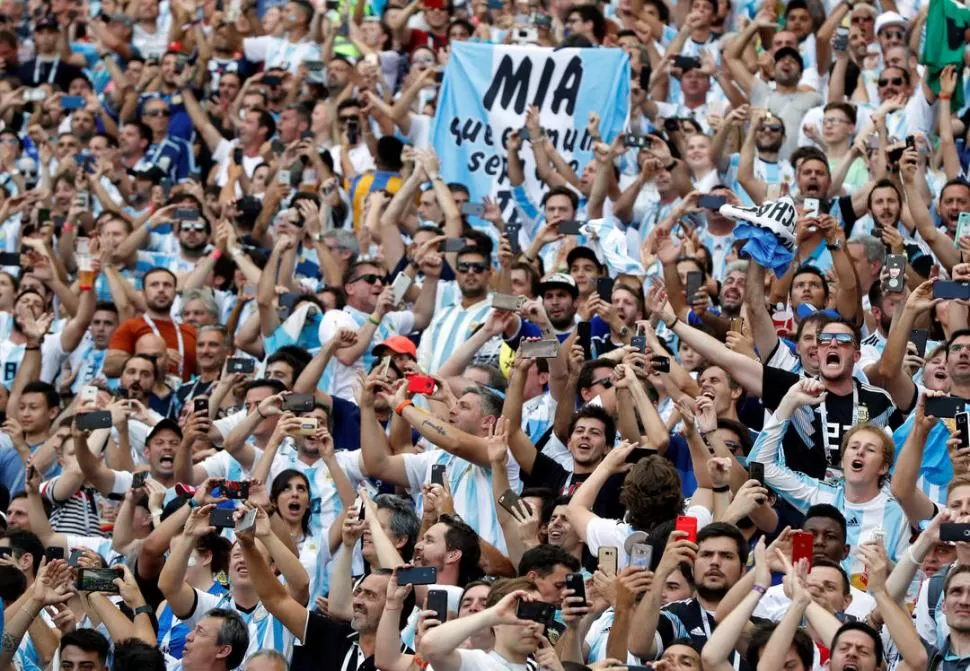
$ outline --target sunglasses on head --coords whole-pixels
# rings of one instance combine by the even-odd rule
[[[367,283],[372,285],[378,283],[384,284],[384,278],[377,274],[368,273],[357,277],[350,282],[351,284],[358,281],[362,280]]]
[[[891,78],[882,78],[878,80],[878,87],[884,87],[888,85],[898,86],[902,86],[904,83],[904,79],[901,77],[895,77]]]
[[[834,343],[838,345],[854,345],[855,339],[853,335],[845,333],[819,333],[816,337],[817,344],[822,345],[828,345]]]
[[[457,271],[460,272],[465,273],[469,272],[482,273],[487,269],[486,265],[482,263],[467,262],[457,263]]]

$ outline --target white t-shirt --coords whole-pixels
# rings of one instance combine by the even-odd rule
[[[250,61],[264,63],[264,70],[275,68],[285,69],[295,76],[301,64],[308,60],[312,61],[321,59],[319,46],[311,41],[292,42],[284,37],[264,36],[244,38],[243,43],[245,57]]]
[[[618,570],[628,565],[629,557],[624,548],[626,539],[634,532],[634,528],[627,523],[622,521],[598,517],[593,517],[586,526],[586,544],[591,554],[596,556],[600,547],[617,547],[617,566]],[[684,514],[696,518],[698,522],[697,527],[698,531],[707,525],[713,522],[712,512],[703,506],[690,506]]]
[[[459,667],[460,671],[529,671],[533,668],[526,664],[518,664],[507,661],[495,651],[486,652],[481,650],[468,650],[460,649],[456,651],[461,656],[461,663]]]
[[[219,165],[216,181],[219,186],[224,186],[228,181],[228,165],[232,155],[233,151],[237,146],[238,140],[229,141],[222,138],[212,155],[213,161]],[[257,166],[263,163],[263,158],[259,155],[251,157],[244,154],[243,159],[243,168],[246,175],[251,179]],[[240,190],[237,194],[241,198],[242,194]]]

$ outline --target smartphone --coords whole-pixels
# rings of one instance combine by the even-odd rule
[[[970,542],[970,524],[964,523],[944,523],[940,525],[940,540],[946,542]]]
[[[250,481],[243,481],[225,480],[220,484],[219,488],[222,496],[234,500],[242,500],[247,499],[249,495],[250,485]]]
[[[467,246],[467,244],[464,238],[448,238],[442,242],[440,250],[443,252],[454,253],[460,251]]]
[[[961,398],[949,396],[927,398],[925,405],[925,412],[927,416],[933,416],[939,418],[954,418],[958,412],[965,411],[966,402]]]
[[[347,122],[346,129],[349,145],[355,145],[359,142],[360,128],[359,122],[356,119],[352,119]]]
[[[579,235],[582,222],[575,220],[563,220],[558,223],[557,229],[560,234],[569,235]]]
[[[32,88],[26,90],[24,93],[24,100],[27,102],[39,102],[45,100],[48,94],[41,88]]]
[[[319,427],[319,421],[317,417],[301,417],[298,429],[296,430],[295,435],[310,436],[315,435]]]
[[[699,207],[716,211],[723,205],[727,203],[727,199],[725,196],[707,195],[701,195],[698,199],[698,203]]]
[[[46,208],[40,208],[36,211],[38,212],[37,219],[39,224],[45,223],[50,220],[51,213],[50,209]]]
[[[904,147],[898,147],[888,151],[887,154],[888,161],[893,164],[898,163],[902,156],[904,151]]]
[[[517,137],[522,141],[531,141],[531,133],[527,127],[522,127],[517,133]]]
[[[803,201],[803,216],[808,217],[815,217],[819,214],[820,203],[818,198],[805,198]]]
[[[516,616],[520,619],[529,620],[543,624],[547,624],[551,621],[557,607],[552,604],[539,601],[524,601],[520,600],[517,607]]]
[[[60,100],[60,105],[62,109],[69,110],[74,110],[83,108],[85,105],[85,99],[81,96],[62,96]]]
[[[730,323],[729,330],[735,332],[741,333],[743,330],[744,319],[740,317],[730,319]]]
[[[13,252],[2,252],[0,255],[0,266],[20,266],[20,254]]]
[[[615,576],[617,572],[617,548],[613,546],[603,546],[598,549],[598,566],[606,575]]]
[[[106,429],[112,427],[111,412],[107,411],[96,411],[92,412],[82,413],[76,415],[76,425],[79,430],[88,431],[92,431],[100,429]]]
[[[961,412],[958,412],[955,416],[956,427],[960,442],[960,447],[965,448],[970,447],[970,415],[965,411]]]
[[[624,146],[628,148],[637,148],[637,149],[649,147],[650,145],[649,137],[641,135],[635,135],[631,134],[624,137]]]
[[[233,518],[233,509],[227,508],[215,508],[210,512],[209,524],[217,529],[230,528],[235,528],[235,522]]]
[[[886,286],[886,293],[902,293],[905,288],[905,269],[908,257],[904,254],[899,255],[893,254],[887,257],[886,264],[888,275]]]
[[[970,300],[970,282],[964,282],[941,280],[936,280],[933,285],[933,299],[939,298],[949,300],[953,299]]]
[[[911,135],[907,135],[905,139],[906,148],[912,149],[916,150],[916,141],[915,136]]]
[[[521,248],[519,238],[521,228],[521,224],[517,223],[507,223],[505,226],[505,232],[508,238],[513,254],[517,255],[521,253]]]
[[[271,142],[271,151],[277,155],[282,154],[285,150],[285,146],[281,140],[275,137]]]
[[[638,335],[631,338],[631,345],[636,348],[639,353],[645,353],[647,346],[647,336]],[[669,359],[668,362],[669,365]]]
[[[198,209],[189,207],[190,208],[176,208],[174,215],[174,219],[181,221],[193,221],[198,219],[200,215]]]
[[[523,297],[511,294],[495,293],[492,299],[492,308],[499,311],[512,312],[517,312],[521,307],[525,299]]]
[[[602,300],[609,304],[612,300],[612,294],[614,283],[613,278],[606,276],[597,278],[597,293]]]
[[[479,218],[483,216],[485,209],[483,204],[467,202],[462,205],[461,213],[465,215],[479,217]]]
[[[97,569],[83,568],[79,568],[77,574],[77,587],[78,591],[89,592],[101,592],[117,594],[120,592],[118,586],[114,584],[114,580],[121,577],[121,573],[111,568]]]
[[[522,513],[518,507],[519,505],[531,513],[531,508],[527,503],[522,501],[518,494],[511,489],[508,489],[500,495],[498,501],[499,505],[514,517]]]
[[[281,76],[275,75],[266,75],[262,78],[262,82],[267,86],[272,87],[277,87],[281,85],[283,80]]]
[[[411,567],[409,568],[402,568],[398,569],[397,574],[398,584],[401,585],[409,584],[414,585],[430,585],[436,583],[436,567]]]
[[[583,348],[585,361],[590,361],[593,359],[591,347],[591,322],[587,321],[582,321],[577,324],[577,338],[578,342]]]
[[[257,509],[254,508],[247,511],[240,520],[239,520],[234,529],[236,533],[248,531],[254,527],[257,514]]]
[[[435,612],[434,618],[443,623],[447,620],[448,614],[448,595],[447,591],[441,590],[428,590],[425,609]]]
[[[801,559],[807,559],[810,569],[812,562],[814,541],[813,534],[807,531],[797,531],[792,534],[792,563],[795,564]]]
[[[433,393],[435,388],[435,383],[433,378],[429,376],[420,374],[416,374],[408,377],[407,390],[409,394],[418,394],[429,395]]]
[[[840,26],[837,30],[833,40],[833,51],[840,53],[844,52],[848,49],[849,34],[848,30]]]
[[[911,334],[910,341],[916,344],[917,354],[920,358],[924,358],[928,339],[928,329],[912,329]]]
[[[291,393],[284,397],[282,405],[283,410],[297,413],[308,412],[312,411],[314,407],[314,398],[310,394],[296,393]]]
[[[233,159],[234,163],[241,166],[243,162],[243,149],[240,147],[236,147],[233,151]]]
[[[955,238],[954,239],[954,246],[959,248],[959,239],[964,236],[970,235],[970,212],[960,212],[958,219],[958,224]]]
[[[581,597],[585,602],[587,599],[585,585],[585,579],[583,574],[579,572],[575,572],[566,576],[565,583],[566,588],[573,590],[573,597]]]
[[[748,462],[749,478],[759,482],[761,486],[765,486],[764,463],[751,461],[753,462]]]
[[[651,361],[655,373],[670,373],[670,358],[665,356],[658,356],[660,355],[652,357]]]
[[[193,401],[193,413],[209,413],[209,399],[204,397],[202,398],[195,398]]]
[[[683,71],[700,68],[701,64],[700,59],[698,58],[686,56],[676,56],[673,60],[673,66]]]
[[[141,488],[145,486],[145,482],[147,478],[149,473],[146,471],[140,471],[133,473],[132,482],[131,488],[132,490]]]
[[[45,556],[48,562],[49,563],[55,560],[62,560],[65,556],[65,552],[63,547],[57,546],[54,546],[45,548]]]
[[[697,518],[690,516],[677,516],[675,526],[675,530],[685,532],[687,533],[687,540],[693,543],[697,543],[697,531],[698,523]]]
[[[0,557],[8,557],[13,555],[13,549],[9,547],[0,547]]]
[[[637,568],[641,568],[649,570],[651,568],[653,549],[650,545],[643,543],[636,543],[632,545],[630,553],[630,565]]]
[[[431,483],[444,486],[446,470],[445,464],[433,464],[431,470]]]
[[[402,272],[396,276],[392,284],[392,288],[394,300],[394,305],[398,305],[403,301],[406,294],[412,283],[412,278],[408,275]]]
[[[701,288],[704,276],[702,272],[698,271],[689,271],[687,274],[686,290],[688,303],[692,303],[696,298],[697,291]]]
[[[80,558],[83,556],[83,550],[79,549],[73,549],[70,554],[68,560],[68,565],[74,567],[78,567]]]
[[[78,207],[85,210],[89,209],[90,205],[90,197],[87,191],[79,191],[76,196],[76,200]]]
[[[547,339],[524,341],[519,345],[519,354],[524,357],[531,358],[554,358],[559,355],[560,345],[559,341],[555,337]]]
[[[366,507],[363,501],[361,501],[359,506],[358,515],[358,521],[364,521],[366,512]]]
[[[255,360],[253,359],[238,357],[232,357],[227,360],[227,373],[253,373],[255,369]]]

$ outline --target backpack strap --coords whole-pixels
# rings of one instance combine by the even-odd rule
[[[943,594],[945,581],[951,566],[947,566],[944,570],[931,577],[927,589],[927,600],[930,619],[934,622],[937,608]]]

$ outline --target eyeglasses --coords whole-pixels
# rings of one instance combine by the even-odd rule
[[[884,87],[888,85],[898,86],[902,86],[904,83],[904,79],[901,77],[895,77],[891,78],[880,78],[878,81],[878,87]]]
[[[889,38],[894,38],[905,39],[905,31],[887,30],[883,33]]]
[[[434,63],[434,58],[430,56],[423,56],[412,59],[412,65],[423,64],[427,64],[429,65]]]
[[[783,127],[779,124],[766,124],[761,126],[761,130],[775,133],[779,133],[783,131]]]
[[[345,124],[351,121],[355,121],[358,120],[358,116],[342,116],[338,117],[338,119],[339,123],[344,124]]]
[[[852,17],[850,22],[853,24],[874,22],[874,17],[870,16],[855,16],[857,17]]]
[[[149,117],[165,117],[169,116],[169,110],[152,110],[144,112],[144,116]]]
[[[966,350],[970,350],[970,345],[956,344],[949,347],[949,352],[953,353],[962,351]]]
[[[590,387],[600,385],[607,390],[613,387],[614,382],[611,377],[606,377],[591,382]]]
[[[204,232],[206,228],[206,224],[202,222],[198,222],[194,223],[185,223],[181,224],[180,229],[183,231],[187,231]]]
[[[829,345],[834,343],[841,346],[855,345],[855,339],[853,335],[844,333],[821,333],[816,335],[816,341],[818,345]]]
[[[478,273],[484,273],[487,268],[486,264],[481,263],[463,262],[457,264],[456,270],[461,273],[467,273],[471,272]]]
[[[835,125],[843,123],[848,123],[850,122],[846,119],[835,117],[823,118],[823,126]]]
[[[371,285],[379,283],[384,284],[384,278],[377,274],[368,273],[357,277],[349,282],[348,285],[361,280]]]

